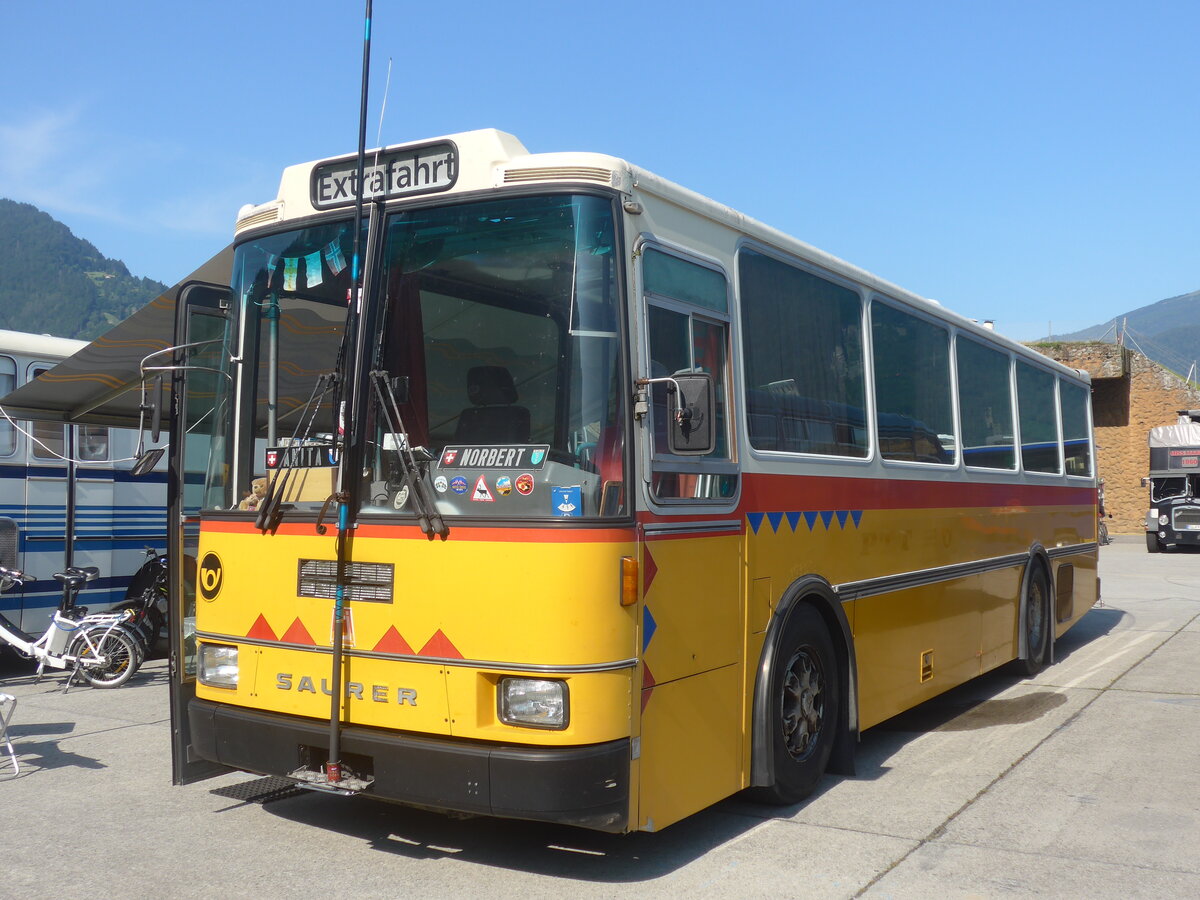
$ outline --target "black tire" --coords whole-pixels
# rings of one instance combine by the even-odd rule
[[[114,688],[125,684],[141,665],[142,655],[136,639],[123,629],[114,627],[106,633],[92,634],[92,641],[96,646],[97,655],[105,661],[99,665],[80,665],[79,672],[90,685],[102,688]],[[80,636],[75,638],[69,653],[87,659],[93,656],[91,649],[85,640]]]
[[[1146,532],[1146,545],[1148,553],[1159,553],[1163,548],[1162,543],[1155,532]]]
[[[775,782],[772,786],[756,788],[752,793],[759,801],[779,805],[793,804],[810,796],[825,771],[834,744],[840,706],[840,679],[834,647],[824,620],[813,606],[801,603],[790,613],[774,655],[766,714],[770,716],[770,738]]]
[[[1022,599],[1024,639],[1028,654],[1014,663],[1018,673],[1024,676],[1034,676],[1045,668],[1049,660],[1051,642],[1050,638],[1049,615],[1051,600],[1048,577],[1045,570],[1040,564],[1035,563]]]

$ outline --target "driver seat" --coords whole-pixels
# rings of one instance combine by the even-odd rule
[[[472,406],[462,410],[459,415],[455,433],[455,442],[462,444],[497,444],[506,443],[521,444],[530,442],[531,416],[528,408],[516,405],[518,397],[511,372],[504,366],[476,366],[467,371],[467,394]]]

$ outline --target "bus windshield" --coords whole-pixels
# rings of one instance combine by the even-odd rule
[[[624,395],[618,327],[618,291],[612,201],[590,195],[556,195],[515,198],[393,213],[386,222],[381,279],[373,293],[380,306],[372,358],[393,389],[398,426],[373,403],[366,465],[371,477],[363,498],[363,512],[402,515],[412,512],[399,455],[406,448],[424,447],[429,453],[429,479],[441,514],[514,518],[615,516],[624,514]]]

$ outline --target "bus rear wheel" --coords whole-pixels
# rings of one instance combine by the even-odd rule
[[[1027,651],[1026,656],[1015,661],[1016,670],[1023,676],[1034,676],[1045,668],[1049,660],[1050,636],[1048,624],[1048,615],[1050,603],[1049,581],[1045,569],[1040,565],[1034,564],[1024,595],[1022,604],[1024,640]]]
[[[773,760],[774,784],[756,789],[753,794],[759,801],[780,805],[796,803],[810,795],[824,773],[833,747],[840,700],[840,685],[833,645],[824,621],[815,608],[802,603],[791,612],[775,651],[767,712],[771,717],[771,752]]]

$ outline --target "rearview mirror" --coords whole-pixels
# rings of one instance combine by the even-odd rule
[[[164,454],[165,448],[151,448],[142,453],[130,470],[132,476],[137,477],[143,476],[152,471]]]
[[[671,376],[675,386],[668,435],[668,446],[671,453],[679,455],[706,455],[715,449],[715,408],[712,377],[706,373],[688,373]]]

